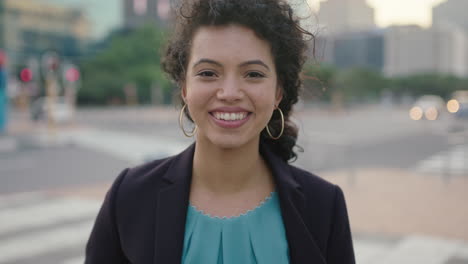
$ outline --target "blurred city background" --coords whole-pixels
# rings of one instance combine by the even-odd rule
[[[341,186],[346,195],[358,264],[468,264],[468,105],[468,0],[309,0],[290,0],[303,19],[304,25],[315,34],[304,71],[304,89],[293,117],[300,129],[299,144],[304,149],[295,164]],[[161,71],[160,60],[165,41],[170,33],[174,7],[179,3],[168,0],[0,0],[0,264],[53,263],[66,264],[83,263],[84,247],[95,217],[107,188],[122,169],[150,160],[176,154],[193,141],[183,136],[178,126],[177,89]]]

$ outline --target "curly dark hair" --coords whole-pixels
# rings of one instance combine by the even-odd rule
[[[284,132],[280,139],[274,140],[268,135],[265,128],[261,133],[261,142],[268,144],[276,154],[286,161],[293,161],[298,157],[294,149],[297,140],[298,130],[294,123],[289,120],[292,107],[298,100],[298,96],[302,83],[300,75],[306,59],[307,41],[314,39],[314,35],[301,27],[298,19],[293,13],[291,6],[284,0],[184,0],[178,8],[175,31],[167,47],[162,64],[164,70],[178,85],[185,80],[186,70],[190,54],[191,41],[197,29],[203,26],[221,26],[233,24],[244,26],[254,31],[257,36],[270,44],[279,83],[283,93],[283,97],[279,105],[284,115],[285,122],[284,127]],[[278,135],[281,129],[281,115],[275,110],[268,125],[273,135]],[[192,120],[186,110],[185,115]]]

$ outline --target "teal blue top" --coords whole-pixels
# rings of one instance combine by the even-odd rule
[[[182,263],[187,264],[254,264],[285,264],[289,263],[289,250],[279,204],[279,198],[276,192],[272,192],[259,206],[239,216],[229,218],[225,217],[215,217],[208,215],[191,205],[188,208],[186,223]]]

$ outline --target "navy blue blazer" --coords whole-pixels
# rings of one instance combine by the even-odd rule
[[[180,154],[169,158],[153,161],[137,167],[124,170],[117,178],[108,192],[96,220],[86,247],[86,264],[115,264],[120,263],[151,264],[164,264],[181,263],[186,215],[189,202],[189,194],[192,171],[192,165],[195,145],[193,144]],[[260,152],[273,173],[280,200],[280,206],[289,247],[291,264],[355,264],[352,240],[344,196],[340,188],[308,172],[290,165],[282,160],[265,146],[261,145]]]

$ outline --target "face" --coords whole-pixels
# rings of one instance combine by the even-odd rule
[[[202,143],[212,144],[222,148],[234,148],[241,147],[247,144],[258,144],[260,133],[268,123],[275,108],[281,100],[282,96],[278,81],[270,46],[267,42],[258,38],[252,30],[238,25],[230,25],[218,27],[208,26],[202,27],[194,34],[187,70],[186,79],[182,86],[182,94],[191,116],[198,127],[197,142]]]

